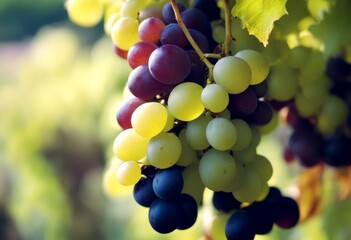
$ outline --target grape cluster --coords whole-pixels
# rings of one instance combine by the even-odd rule
[[[157,2],[131,0],[127,1],[114,1],[108,6],[105,21],[105,30],[111,37],[117,54],[127,60],[132,70],[127,80],[126,87],[130,94],[119,107],[116,116],[117,122],[123,130],[114,140],[113,149],[115,158],[114,171],[119,183],[126,186],[133,186],[133,195],[136,202],[142,206],[149,208],[149,222],[156,231],[162,233],[169,233],[177,229],[188,229],[197,221],[198,208],[203,202],[203,195],[206,188],[213,192],[213,205],[218,211],[218,216],[225,216],[220,232],[211,231],[212,239],[253,239],[256,234],[267,234],[272,228],[274,223],[283,228],[290,228],[297,224],[299,217],[299,210],[295,200],[282,195],[278,189],[267,185],[273,173],[272,163],[264,156],[258,154],[256,150],[262,134],[273,130],[277,124],[277,115],[269,102],[263,98],[269,89],[266,80],[270,70],[268,62],[262,54],[257,51],[246,49],[232,53],[229,48],[234,39],[229,31],[212,31],[217,27],[232,24],[222,20],[223,14],[215,1],[196,0],[193,7],[188,8],[180,2]]]

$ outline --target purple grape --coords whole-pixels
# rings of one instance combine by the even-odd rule
[[[187,76],[190,72],[191,68],[191,62],[189,56],[186,51],[179,47],[171,44],[167,44],[162,46],[157,49],[150,55],[149,62],[149,69],[152,76],[157,80],[165,84],[177,84],[183,81]]]
[[[159,200],[154,201],[150,207],[148,215],[150,225],[151,225],[154,230],[158,232],[163,234],[172,232],[173,231],[178,228],[180,221],[181,223],[181,208],[178,202],[169,200],[157,199]]]
[[[188,44],[188,41],[183,31],[180,26],[176,23],[172,23],[170,24],[165,26],[160,35],[160,42],[164,45],[168,44],[172,44],[184,49]]]
[[[300,214],[299,213],[299,208],[296,202],[296,201],[291,198],[287,197],[282,197],[275,207],[275,211],[277,215],[276,214],[275,223],[281,228],[288,229],[294,227],[298,222]]]
[[[150,74],[149,69],[147,64],[139,66],[133,70],[130,74],[128,78],[127,84],[130,91],[133,95],[145,101],[152,101],[157,95],[161,95],[169,93],[173,89],[173,85],[164,84],[158,81]]]
[[[155,193],[159,198],[164,199],[173,199],[177,198],[180,194],[183,188],[184,183],[182,175],[180,170],[174,167],[170,167],[172,168],[162,169],[158,170],[155,175],[153,181],[152,186]]]
[[[228,109],[231,113],[232,116],[239,117],[245,116],[251,114],[256,109],[257,105],[257,99],[256,95],[252,89],[251,88],[247,88],[244,92],[237,94],[229,94],[230,98],[229,102]]]
[[[273,110],[269,103],[262,101],[258,101],[256,109],[249,115],[247,117],[248,121],[253,124],[258,125],[264,125],[270,122],[273,117]]]
[[[135,185],[133,189],[133,196],[136,202],[142,206],[146,207],[150,207],[153,202],[158,199],[158,198],[154,192],[152,186],[153,179],[151,178],[141,178]]]
[[[196,200],[191,196],[187,194],[181,194],[178,200],[180,205],[181,213],[181,219],[179,224],[177,228],[182,230],[187,229],[194,225],[196,221],[198,212],[198,206]]]
[[[212,31],[210,22],[207,17],[201,10],[194,8],[188,8],[181,13],[181,17],[182,17],[184,23],[188,29],[194,29],[199,31],[205,35],[207,37],[211,37],[212,35]]]
[[[201,50],[202,52],[206,53],[210,51],[210,48],[209,43],[207,39],[204,34],[203,35],[200,31],[193,29],[189,29],[189,32],[194,40]],[[193,49],[192,48],[192,47],[189,42],[189,48]]]
[[[225,234],[228,240],[253,240],[255,236],[255,230],[254,221],[252,217],[247,211],[243,210],[238,210],[233,213],[228,220],[225,227]]]
[[[169,2],[165,4],[162,9],[162,14],[164,21],[168,24],[172,23],[176,23],[177,22],[175,18],[175,16],[171,3],[169,3]],[[184,4],[180,2],[177,2],[177,5],[179,9],[180,13],[184,11],[186,8]]]

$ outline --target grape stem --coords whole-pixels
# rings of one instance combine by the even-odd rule
[[[210,63],[210,62],[206,57],[205,55],[201,50],[191,35],[189,31],[183,21],[177,4],[176,1],[177,0],[171,0],[170,2],[172,6],[175,16],[176,19],[178,23],[185,35],[191,45],[195,51],[198,55],[201,61],[203,61],[207,68],[208,68],[209,72],[208,80],[207,81],[208,83],[212,83],[213,81],[213,71],[214,65]]]
[[[224,45],[222,50],[222,54],[225,56],[231,55],[230,54],[230,48],[231,42],[233,39],[233,37],[231,33],[231,18],[230,5],[229,0],[225,0],[224,2],[225,4],[225,8],[224,12],[225,16],[225,31],[226,33]]]

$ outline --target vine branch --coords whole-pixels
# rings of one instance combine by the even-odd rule
[[[183,21],[177,4],[176,5],[176,0],[171,0],[170,2],[172,6],[175,16],[176,19],[178,23],[185,35],[191,45],[192,46],[199,57],[201,61],[203,61],[209,71],[208,82],[213,82],[213,69],[214,65],[210,63],[210,62],[206,57],[193,38],[190,33]]]

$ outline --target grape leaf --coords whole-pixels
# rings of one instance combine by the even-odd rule
[[[325,13],[324,17],[320,23],[321,24],[315,25],[310,27],[310,31],[319,39],[323,42],[324,46],[324,54],[326,58],[334,55],[338,53],[344,45],[351,43],[351,29],[350,25],[351,21],[351,16],[350,12],[351,6],[351,2],[348,0],[337,0],[335,5],[330,10],[328,13]]]
[[[285,6],[287,0],[237,0],[236,3],[232,9],[232,15],[241,19],[244,27],[246,27],[251,35],[254,35],[265,47],[268,43],[269,36],[274,26],[274,22],[279,19],[284,15],[288,13]]]

